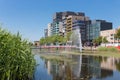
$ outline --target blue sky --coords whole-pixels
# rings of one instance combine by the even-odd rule
[[[23,37],[24,38],[26,38],[31,41],[38,40],[40,39],[40,37],[44,36],[44,29],[47,28],[47,24],[51,22],[52,22],[52,17],[55,12],[66,11],[83,12],[85,12],[86,16],[89,16],[91,20],[98,19],[102,19],[106,20],[110,22],[113,22],[113,27],[116,28],[119,26],[120,26],[120,0],[0,0],[0,23],[2,23],[3,27],[3,28],[7,29],[13,33],[15,33],[19,31]]]

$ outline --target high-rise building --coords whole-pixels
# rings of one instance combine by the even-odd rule
[[[100,31],[108,30],[112,29],[112,23],[110,22],[108,22],[104,20],[93,20],[92,22],[91,20],[91,25],[89,26],[87,31],[89,32],[87,32],[88,36],[88,40],[91,41],[96,38],[100,36]]]
[[[72,15],[76,16],[74,15],[78,16],[76,15],[80,16],[84,16],[85,14],[81,12],[77,12],[67,11],[65,12],[56,12],[53,16],[53,22],[56,21],[54,22],[58,21],[62,21],[63,17],[66,17],[70,15]]]
[[[52,23],[49,23],[48,26],[48,36],[51,36],[52,32]]]
[[[45,37],[48,37],[48,29],[44,29],[44,33]]]
[[[91,42],[94,39],[100,36],[100,31],[108,30],[112,29],[112,23],[110,22],[108,22],[104,20],[89,20],[91,19],[84,14],[86,13],[81,12],[77,12],[68,11],[64,12],[57,12],[53,15],[53,19],[52,23],[48,24],[48,30],[45,30],[45,36],[48,36],[57,35],[55,34],[64,36],[68,33],[74,30],[78,29],[80,30],[82,43],[85,44],[83,43],[87,41]]]
[[[74,21],[73,22],[72,30],[74,30],[79,29],[80,31],[82,43],[86,42],[87,40],[87,26],[91,24],[88,23],[89,21],[76,20]]]
[[[59,33],[59,22],[53,22],[52,24],[51,31],[51,35],[58,35]]]
[[[75,16],[77,15],[68,15],[70,16],[66,17],[66,21],[64,20],[66,23],[63,24],[67,26],[65,26],[66,33],[70,32],[77,29],[80,29],[81,37],[82,42],[84,43],[86,40],[86,34],[87,30],[86,32],[87,28],[88,24],[89,26],[88,21],[90,20],[89,17],[86,17],[85,14],[81,16],[82,15],[79,15]]]
[[[59,35],[64,36],[65,31],[65,27],[63,26],[63,22],[59,22]]]
[[[75,21],[77,21],[77,22],[82,21],[85,23],[85,21],[88,21],[90,19],[88,17],[82,16],[77,16],[71,15],[67,17],[66,20],[66,32],[72,31],[73,27],[74,20]],[[74,28],[75,30],[75,26],[74,24]],[[75,22],[75,23],[76,23],[76,22]]]
[[[54,35],[54,34],[59,34],[60,33],[61,34],[61,29],[59,30],[60,27],[64,28],[65,30],[67,30],[67,31],[72,31],[72,27],[71,30],[69,30],[72,25],[73,24],[69,25],[70,24],[70,22],[68,22],[70,20],[68,19],[71,14],[71,16],[85,16],[85,14],[81,12],[71,12],[71,11],[66,11],[66,12],[56,12],[53,17],[52,28],[53,30],[52,30],[52,35]],[[63,26],[60,25],[62,24]],[[64,31],[63,29],[62,31]],[[63,22],[61,23],[61,22]],[[66,23],[67,22],[67,23]],[[69,26],[68,26],[69,25]],[[62,32],[63,33],[63,32]]]

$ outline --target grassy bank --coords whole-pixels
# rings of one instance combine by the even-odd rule
[[[46,55],[47,54],[41,54],[42,57],[49,60],[63,61],[66,60],[66,61],[70,61],[70,59],[68,59],[67,60],[66,55],[72,54],[73,55],[87,55],[98,56],[102,56],[115,57],[119,57],[120,59],[120,51],[117,49],[113,47],[109,48],[104,47],[100,47],[96,49],[94,49],[90,50],[92,49],[84,50],[80,53],[78,50],[74,50],[73,52],[73,50],[67,51],[58,51],[60,50],[56,51],[60,54],[53,53],[52,55],[51,53]]]
[[[96,50],[100,51],[104,51],[115,52],[119,52],[119,50],[117,48],[113,47],[98,47],[98,49]]]
[[[116,52],[108,51],[96,51],[84,50],[82,53],[78,52],[74,52],[64,51],[60,53],[64,54],[68,54],[79,55],[87,55],[98,56],[102,56],[115,57],[120,57],[120,52]]]
[[[61,55],[51,54],[53,55],[45,54],[40,54],[41,57],[47,59],[47,60],[58,61],[64,61],[71,62],[71,59],[68,57],[62,54]]]

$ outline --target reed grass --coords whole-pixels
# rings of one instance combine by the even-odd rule
[[[19,33],[15,35],[16,34],[12,34],[6,30],[0,28],[0,80],[28,80],[32,79],[35,63],[33,56],[31,53],[29,42],[26,40],[22,40],[20,35],[19,34]]]

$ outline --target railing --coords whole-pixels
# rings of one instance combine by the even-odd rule
[[[113,46],[116,47],[120,46],[120,43],[102,43],[101,46],[107,46],[105,47],[109,46]]]
[[[48,53],[46,52],[53,53],[57,53],[55,52],[60,53],[62,51],[79,51],[79,48],[76,46],[72,46],[66,45],[68,46],[32,46],[31,48],[32,50],[36,50],[36,49],[40,51],[38,52],[44,53]]]

